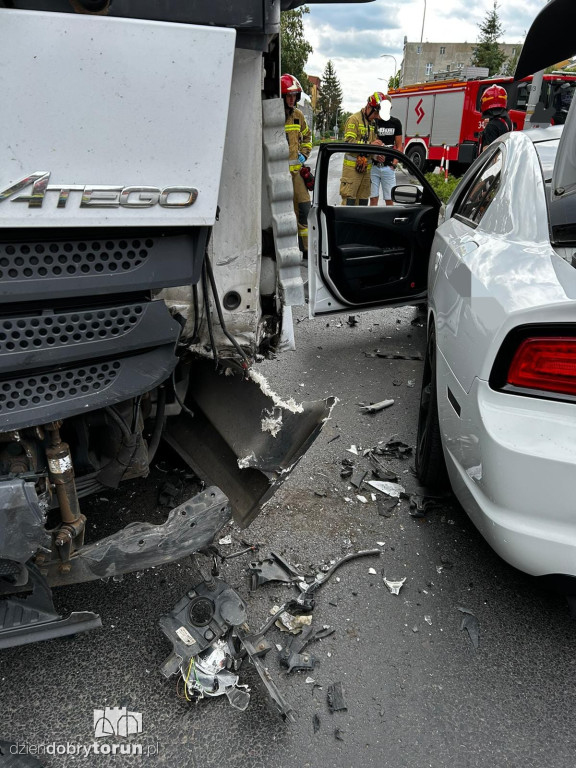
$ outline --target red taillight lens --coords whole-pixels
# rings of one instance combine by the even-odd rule
[[[548,338],[527,338],[519,345],[508,371],[507,382],[512,385],[517,387],[548,391],[572,395],[576,395],[576,339],[552,337]]]

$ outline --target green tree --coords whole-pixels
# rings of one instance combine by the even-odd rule
[[[486,16],[483,22],[479,23],[480,34],[472,55],[471,65],[479,67],[488,67],[490,76],[501,73],[507,57],[498,44],[498,39],[504,32],[498,13],[498,6],[495,0],[492,10],[487,12]]]
[[[519,44],[516,49],[516,53],[509,57],[508,57],[501,70],[503,75],[509,76],[513,76],[515,72],[521,51],[523,46]]]
[[[332,130],[335,125],[338,124],[338,118],[343,95],[341,86],[336,74],[333,63],[330,59],[326,64],[321,81],[321,85],[317,108],[317,123],[322,126],[322,131]]]
[[[313,52],[313,48],[304,36],[303,14],[310,12],[308,6],[304,6],[295,10],[281,12],[281,73],[289,73],[298,79],[305,92],[310,92],[310,84],[304,70],[309,56]]]
[[[399,70],[396,74],[391,76],[388,81],[388,89],[389,91],[400,87],[400,72]]]

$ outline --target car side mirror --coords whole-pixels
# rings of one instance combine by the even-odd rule
[[[415,204],[421,202],[422,198],[422,192],[419,187],[411,185],[399,185],[392,188],[391,196],[394,202],[402,204]]]

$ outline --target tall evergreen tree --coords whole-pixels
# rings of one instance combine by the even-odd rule
[[[496,0],[494,0],[493,9],[486,14],[484,21],[478,24],[480,32],[479,38],[473,51],[471,62],[472,66],[484,67],[488,67],[490,76],[501,73],[507,57],[499,46],[498,39],[504,32],[498,13],[498,6]]]
[[[342,101],[343,95],[341,86],[335,71],[333,63],[330,59],[326,64],[322,78],[317,110],[318,116],[318,124],[322,125],[323,131],[332,130],[334,126],[338,124],[338,115]]]
[[[295,10],[281,12],[281,73],[289,73],[298,79],[306,93],[310,93],[310,84],[304,70],[309,56],[313,52],[313,48],[304,36],[303,14],[310,12],[308,6],[304,6]]]

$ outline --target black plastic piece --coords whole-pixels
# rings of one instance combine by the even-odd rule
[[[116,231],[88,230],[63,232],[59,230],[5,230],[0,233],[0,299],[2,304],[38,301],[46,303],[59,299],[146,291],[172,286],[195,284],[199,279],[209,227],[197,227],[175,232],[128,230]]]
[[[143,301],[72,311],[40,311],[33,313],[4,316],[0,321],[0,377],[17,370],[20,375],[23,371],[38,370],[55,365],[65,365],[80,361],[88,364],[97,359],[108,357],[117,357],[168,344],[173,346],[177,340],[181,329],[180,324],[174,319],[163,301]]]
[[[344,700],[343,693],[342,684],[341,682],[337,682],[329,685],[327,692],[327,700],[328,706],[331,712],[342,711],[346,711],[347,707]]]
[[[26,563],[41,546],[50,546],[50,540],[44,528],[44,518],[38,502],[38,498],[33,483],[26,483],[20,479],[11,479],[0,483],[0,558],[4,561],[14,561],[21,564]],[[6,580],[13,580],[17,573],[4,562],[0,573]]]
[[[14,377],[0,382],[0,417],[3,431],[16,430],[74,416],[78,414],[115,404],[151,390],[169,377],[177,362],[174,352],[174,343],[147,352],[121,359],[112,359],[70,367]]]
[[[0,601],[0,649],[22,645],[28,643],[72,635],[102,626],[100,616],[90,612],[73,613],[64,620],[55,610],[50,589],[45,579],[35,565],[28,564],[29,579],[33,588],[30,597],[7,597]]]
[[[161,617],[159,623],[164,633],[173,644],[173,652],[164,663],[162,670],[166,677],[172,676],[175,667],[179,668],[183,661],[197,655],[210,646],[232,627],[238,626],[246,621],[246,605],[240,596],[226,583],[215,578],[210,582],[201,581],[181,599],[170,613]],[[177,664],[174,656],[178,657]]]

